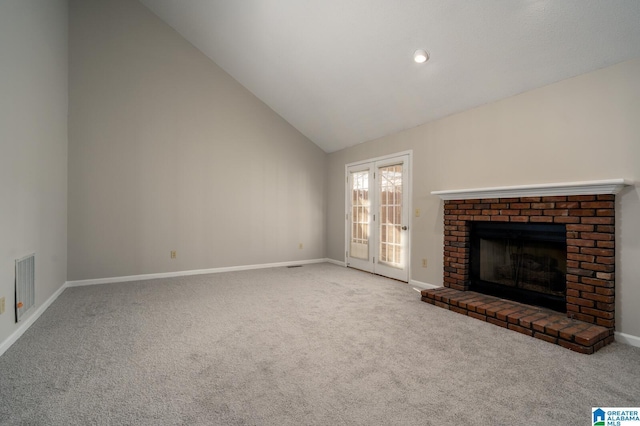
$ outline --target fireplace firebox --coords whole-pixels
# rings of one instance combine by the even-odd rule
[[[567,261],[566,226],[562,224],[486,222],[470,222],[470,270],[469,290],[478,292],[537,306],[549,308],[559,312],[566,312],[566,281]]]

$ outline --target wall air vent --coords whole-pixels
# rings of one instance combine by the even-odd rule
[[[19,322],[30,310],[35,304],[35,254],[32,254],[15,261],[15,308],[16,322]]]

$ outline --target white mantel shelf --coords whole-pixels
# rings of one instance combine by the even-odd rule
[[[431,194],[436,195],[444,200],[454,200],[477,199],[552,196],[588,195],[601,194],[616,194],[622,190],[625,186],[633,185],[632,181],[620,178],[606,180],[544,184],[498,187],[432,191]]]

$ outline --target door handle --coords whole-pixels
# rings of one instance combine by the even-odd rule
[[[406,231],[407,229],[408,231],[408,227],[406,226],[402,226],[402,228],[401,229]]]

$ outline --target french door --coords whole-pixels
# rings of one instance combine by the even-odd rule
[[[348,266],[408,282],[409,258],[409,181],[409,154],[347,166],[347,209],[346,213],[347,227],[346,262]]]

